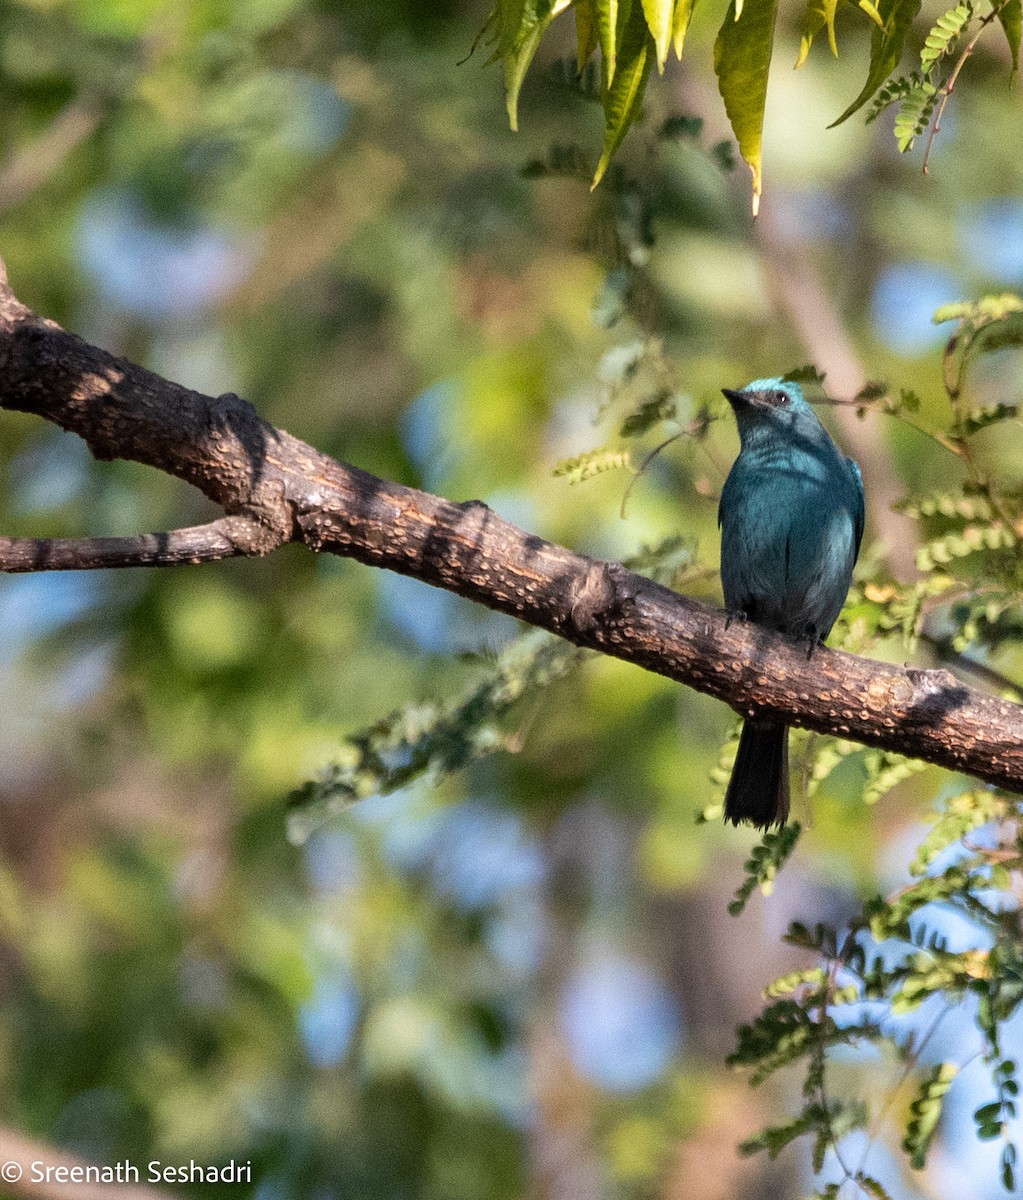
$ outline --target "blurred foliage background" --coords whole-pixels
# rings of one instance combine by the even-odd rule
[[[772,894],[727,914],[753,835],[694,820],[721,788],[713,776],[736,721],[721,705],[615,661],[594,661],[522,699],[497,725],[502,752],[310,822],[290,840],[286,795],[345,753],[342,740],[399,708],[471,690],[517,633],[514,623],[411,581],[291,548],[270,558],[171,571],[22,577],[0,580],[4,709],[0,764],[0,1122],[98,1162],[252,1159],[253,1185],[223,1188],[259,1197],[589,1198],[800,1196],[811,1186],[808,1153],[740,1159],[734,1146],[795,1102],[784,1076],[755,1092],[723,1066],[737,1024],[758,1010],[765,981],[809,960],[777,940],[790,920],[842,922],[867,896],[899,887],[931,802],[964,786],[934,767],[907,776],[875,807],[862,803],[870,766],[853,751],[795,811],[808,830]],[[696,6],[685,63],[650,84],[645,113],[596,193],[587,188],[602,142],[602,114],[563,66],[575,47],[553,29],[521,91],[519,134],[508,132],[500,71],[466,55],[487,15],[486,3],[333,0],[6,0],[0,6],[0,244],[19,298],[88,339],[205,393],[237,390],[273,422],[344,460],[457,500],[479,497],[525,529],[600,557],[625,558],[676,535],[680,588],[718,602],[716,499],[738,442],[718,390],[813,361],[845,399],[872,377],[915,391],[921,421],[946,422],[936,305],[1023,284],[1020,112],[1004,45],[979,45],[943,122],[926,177],[898,151],[885,120],[823,131],[858,91],[863,62],[815,53],[798,75],[776,64],[768,98],[764,211],[755,228],[709,64],[720,13]],[[130,463],[93,463],[79,441],[24,415],[0,420],[0,525],[8,535],[119,534],[189,525],[215,515],[187,486]],[[908,423],[843,410],[825,417],[862,464],[871,501],[862,577],[879,587],[914,561],[915,528],[888,508],[904,491],[944,488],[959,464]],[[983,1072],[947,1112],[927,1171],[913,1173],[896,1149],[911,1090],[893,1093],[893,1122],[872,1141],[870,1167],[895,1196],[997,1196],[997,1149],[975,1143],[970,1112],[985,1097]],[[680,427],[690,431],[657,457],[620,507],[630,474],[608,469],[574,486],[555,466],[594,449],[621,450],[621,420],[655,402],[643,452]],[[843,1077],[869,1093],[899,1076],[890,1060],[849,1052]],[[986,395],[1020,398],[1020,360],[1009,353],[987,367]],[[1020,425],[1009,421],[983,450],[1003,470],[1019,463]],[[802,9],[784,3],[778,39],[797,58]],[[994,665],[1009,676],[1023,669],[1018,643],[1005,643]]]

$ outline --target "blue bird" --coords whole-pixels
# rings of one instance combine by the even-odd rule
[[[736,417],[742,447],[723,488],[718,517],[722,532],[721,578],[728,613],[807,642],[808,654],[827,637],[847,596],[864,526],[864,497],[861,473],[855,462],[841,453],[794,382],[772,377],[756,380],[741,390],[722,389]],[[744,724],[724,806],[724,819],[737,825],[745,821],[760,828],[785,824],[789,809],[787,727],[775,719],[749,718]]]

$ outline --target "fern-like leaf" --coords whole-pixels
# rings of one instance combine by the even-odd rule
[[[959,794],[946,802],[944,809],[935,819],[929,832],[920,845],[909,869],[912,875],[922,876],[938,856],[945,850],[973,831],[1005,814],[1008,804],[1004,797],[994,791],[978,790]]]
[[[958,5],[942,14],[930,31],[923,46],[920,57],[921,69],[925,75],[929,75],[935,66],[949,51],[973,16],[973,9],[969,0],[963,0]]]
[[[766,833],[759,844],[754,848],[744,868],[747,874],[734,899],[729,905],[729,912],[735,917],[742,912],[753,892],[758,886],[764,895],[769,895],[778,872],[795,847],[802,828],[797,821],[777,831]]]
[[[956,432],[961,436],[970,436],[991,425],[1007,419],[1012,419],[1019,416],[1019,406],[1001,403],[992,406],[980,407],[961,413],[958,423]]]
[[[927,764],[920,760],[908,758],[891,752],[869,751],[865,757],[868,773],[868,779],[863,792],[863,802],[868,805],[874,804],[907,778],[925,769]]]
[[[625,417],[620,428],[620,435],[624,438],[631,438],[640,436],[663,421],[670,421],[677,416],[677,404],[670,392],[663,391],[647,399]]]
[[[911,1105],[911,1118],[907,1125],[902,1145],[911,1156],[912,1167],[922,1169],[926,1163],[927,1152],[936,1130],[945,1096],[959,1069],[952,1063],[946,1062],[937,1065],[925,1079],[916,1098]]]
[[[562,461],[551,470],[554,476],[565,476],[571,484],[577,484],[607,471],[632,468],[631,456],[627,450],[592,450]]]
[[[956,533],[950,533],[935,539],[918,549],[917,561],[920,571],[932,571],[935,565],[945,565],[981,550],[998,550],[1015,548],[1017,542],[1014,534],[1004,526],[992,525],[985,526],[971,525]]]
[[[920,85],[920,77],[915,75],[900,77],[890,79],[878,92],[875,97],[865,119],[866,124],[872,122],[888,108],[904,99]]]
[[[900,153],[906,153],[911,149],[916,138],[926,130],[930,122],[938,96],[937,89],[929,80],[914,76],[919,82],[901,99],[899,112],[894,125],[894,133]]]
[[[951,519],[961,519],[968,522],[989,520],[992,515],[990,503],[985,497],[977,495],[964,495],[960,493],[936,493],[929,496],[909,500],[897,506],[900,511],[912,518],[927,518],[939,516]]]

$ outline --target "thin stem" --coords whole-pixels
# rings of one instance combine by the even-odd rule
[[[1018,697],[1023,697],[1023,686],[991,667],[954,650],[947,640],[923,631],[919,636],[921,640],[934,649],[941,660],[952,664],[1003,691],[1009,691]]]
[[[939,90],[941,97],[929,133],[922,166],[922,171],[926,176],[929,172],[929,160],[935,138],[940,129],[941,120],[948,101],[955,87],[960,73],[968,59],[972,54],[978,41],[984,30],[998,15],[1001,5],[992,8],[991,12],[981,19],[979,27],[964,49],[949,77]]]
[[[701,417],[694,421],[687,427],[679,430],[664,440],[648,453],[636,470],[623,495],[620,508],[620,517],[624,520],[626,516],[626,508],[633,489],[635,485],[653,460],[672,443],[681,438],[687,436],[697,437],[706,430],[713,418],[707,417]]]
[[[226,517],[205,525],[164,532],[126,537],[94,538],[0,538],[0,573],[31,573],[44,571],[89,570],[134,567],[159,567],[217,561],[236,556],[259,552],[251,548],[255,523],[240,517]]]
[[[905,1065],[892,1087],[887,1089],[885,1099],[878,1112],[867,1135],[867,1143],[858,1170],[863,1171],[870,1153],[876,1141],[899,1092],[911,1073],[918,1065],[921,1054],[937,1031],[951,1009],[947,1005],[940,1010],[922,1038],[914,1047],[912,1052],[908,1055]]]
[[[829,1112],[829,1099],[825,1081],[825,1067],[827,1045],[826,1038],[826,1024],[828,1003],[836,984],[836,976],[839,969],[843,964],[839,958],[833,958],[829,966],[826,988],[819,1009],[819,1041],[817,1051],[820,1057],[820,1081],[818,1087],[818,1099],[826,1119]],[[836,1160],[846,1179],[855,1183],[865,1196],[870,1197],[870,1192],[857,1176],[861,1172],[854,1172],[846,1160],[840,1146],[841,1138],[834,1137],[829,1121],[829,1143]]]
[[[943,448],[960,458],[965,457],[961,443],[949,438],[927,427],[920,422],[901,411],[891,411],[879,403],[885,397],[880,397],[876,400],[848,399],[834,399],[829,402],[834,406],[852,407],[880,413],[901,421],[930,438]]]
[[[623,495],[620,507],[620,518],[625,520],[627,504],[635,485],[644,473],[649,465],[657,455],[675,441],[683,436],[688,430],[679,430],[664,440],[646,455],[627,486]]]

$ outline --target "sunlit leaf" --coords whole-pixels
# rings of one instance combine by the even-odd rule
[[[677,58],[681,60],[685,40],[695,4],[695,0],[676,0],[676,4],[672,24],[672,43]]]
[[[808,0],[803,23],[799,53],[795,64],[796,68],[801,67],[806,61],[814,38],[821,28],[827,26],[829,46],[834,56],[838,54],[834,28],[837,0]]]
[[[923,1082],[918,1093],[911,1106],[911,1117],[904,1134],[903,1147],[911,1156],[912,1167],[922,1169],[926,1164],[927,1152],[936,1130],[943,1106],[944,1097],[959,1070],[954,1063],[945,1062],[935,1066]]]
[[[608,90],[613,82],[617,66],[617,54],[619,34],[619,20],[624,24],[631,7],[632,0],[605,0],[595,0],[599,41],[602,54],[605,84]]]
[[[674,0],[642,0],[642,6],[648,27],[656,48],[656,59],[659,72],[663,73],[673,32],[673,18]]]
[[[740,20],[737,15],[736,0],[732,0],[714,46],[714,66],[725,108],[738,142],[741,155],[750,167],[753,177],[753,214],[757,214],[762,188],[762,134],[769,70],[778,0],[746,0]]]
[[[621,27],[617,50],[618,69],[605,97],[605,144],[591,185],[594,189],[603,177],[610,162],[629,128],[640,115],[645,84],[654,56],[654,47],[641,8],[635,4],[628,15],[625,25]]]
[[[591,57],[598,44],[598,32],[597,11],[595,0],[576,0],[573,10],[575,19],[577,43],[577,59],[579,70],[582,70]]]
[[[540,40],[553,19],[568,7],[570,0],[507,0],[499,6],[501,22],[501,41],[500,52],[504,60],[507,110],[511,129],[518,130],[518,99],[524,77],[536,53]]]
[[[900,153],[904,153],[911,149],[915,139],[927,129],[938,97],[938,92],[934,85],[927,80],[922,80],[918,86],[910,90],[903,99],[893,129]]]
[[[939,60],[949,52],[953,44],[973,15],[972,6],[964,0],[955,7],[942,14],[928,34],[921,52],[921,69],[927,74]]]
[[[1011,53],[1014,75],[1018,69],[1021,40],[1023,38],[1023,0],[1006,0],[998,10],[998,17],[1007,38]]]
[[[850,106],[832,123],[831,127],[841,124],[864,105],[881,85],[896,69],[901,58],[907,34],[921,6],[921,0],[880,0],[878,11],[884,22],[883,29],[875,28],[872,36],[870,62],[867,79],[860,93]]]
[[[875,5],[869,0],[857,0],[857,6],[868,16],[869,16],[880,29],[884,29],[884,23]]]

